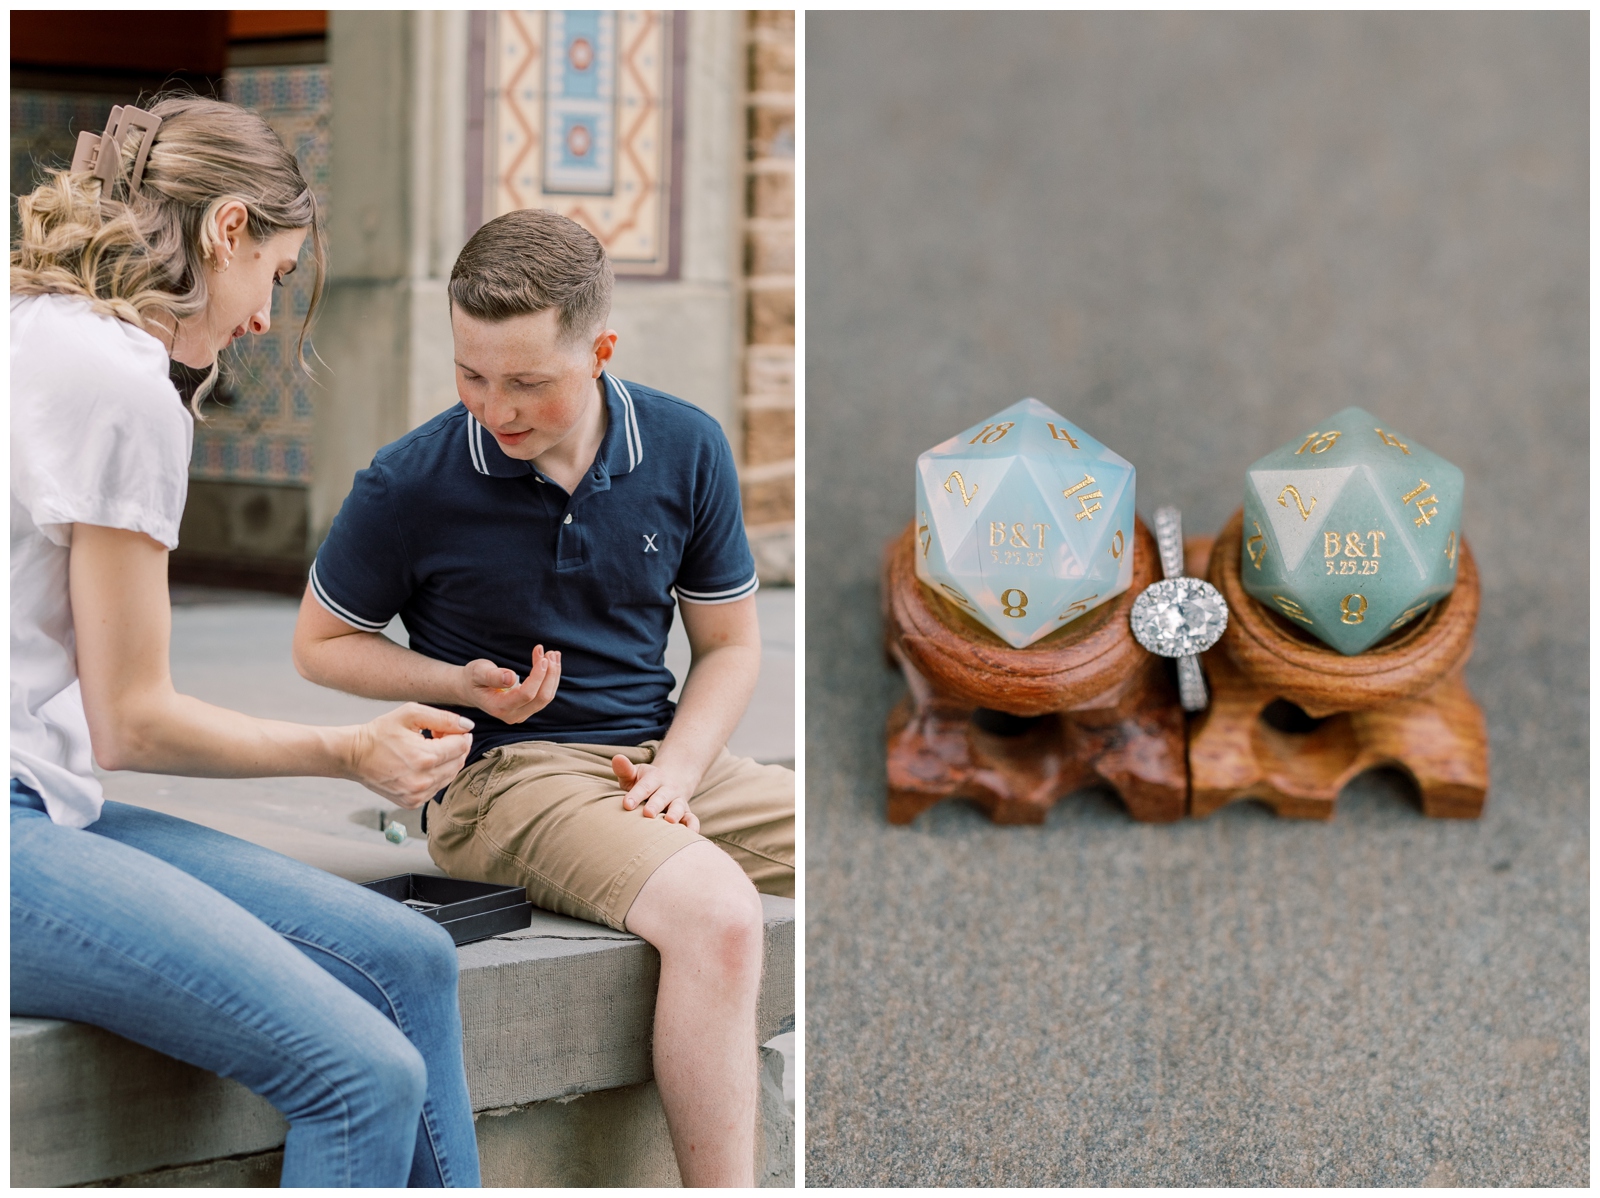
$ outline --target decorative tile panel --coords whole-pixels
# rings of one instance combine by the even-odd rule
[[[310,483],[311,475],[312,395],[316,385],[298,365],[296,342],[310,302],[313,272],[308,252],[302,253],[300,269],[288,277],[274,300],[271,329],[266,335],[241,338],[224,356],[227,389],[234,401],[228,406],[205,403],[206,421],[197,425],[190,476],[212,480]],[[226,98],[261,115],[297,157],[326,221],[330,179],[330,98],[326,64],[229,69],[225,76]],[[308,342],[307,357],[315,365]]]
[[[573,193],[612,196],[615,190],[616,12],[550,12],[546,18],[543,180],[546,193]]]
[[[525,208],[553,209],[581,223],[603,242],[620,277],[674,277],[676,270],[674,247],[674,157],[678,104],[674,66],[676,29],[672,13],[640,10],[609,11],[504,11],[493,14],[488,33],[486,83],[486,218]]]

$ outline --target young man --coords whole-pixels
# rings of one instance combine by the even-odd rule
[[[521,884],[539,906],[635,932],[658,948],[662,961],[654,1031],[654,1068],[684,1182],[690,1185],[751,1185],[757,1072],[755,1013],[762,955],[760,891],[792,896],[794,875],[793,772],[732,757],[724,745],[750,698],[760,665],[755,569],[744,534],[732,452],[715,421],[689,404],[606,372],[618,335],[607,327],[613,276],[601,245],[576,223],[546,211],[518,211],[485,224],[460,253],[449,286],[460,404],[383,449],[358,477],[315,561],[295,632],[295,663],[308,680],[368,697],[419,700],[468,714],[477,724],[468,764],[429,810],[430,854],[452,876]],[[677,595],[693,658],[676,710],[667,697],[675,682],[662,661]],[[380,635],[397,612],[409,630],[409,650]]]

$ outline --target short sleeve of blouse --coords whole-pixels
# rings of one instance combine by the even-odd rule
[[[11,310],[11,488],[13,499],[47,538],[57,545],[69,545],[72,523],[84,523],[145,533],[169,549],[176,548],[186,495],[194,423],[168,376],[168,358],[162,345],[152,336],[116,318],[95,313],[85,301],[61,296],[32,296],[13,300]]]

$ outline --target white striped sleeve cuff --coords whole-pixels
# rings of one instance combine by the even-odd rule
[[[759,586],[758,578],[754,573],[748,581],[735,587],[715,592],[701,592],[689,590],[681,586],[676,586],[675,590],[680,602],[707,605],[721,604],[734,602],[755,594]]]
[[[387,626],[389,621],[374,622],[357,616],[336,602],[329,596],[317,574],[315,561],[310,570],[309,579],[314,596],[327,611],[342,621],[360,630],[376,632],[382,632]]]

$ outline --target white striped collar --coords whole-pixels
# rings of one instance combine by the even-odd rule
[[[608,475],[631,473],[643,460],[644,452],[637,411],[633,397],[627,385],[604,370],[601,377],[606,383],[608,426],[596,460]],[[473,468],[477,473],[494,477],[517,477],[537,472],[531,462],[510,457],[480,423],[468,412],[465,425],[468,454]]]
[[[633,398],[626,385],[607,372],[603,372],[602,376],[608,384],[608,394],[619,397],[622,410],[621,427],[628,457],[627,470],[613,472],[630,473],[642,462],[644,453],[637,413]],[[603,446],[601,456],[607,457]],[[618,415],[613,408],[612,415]],[[618,423],[613,419],[613,427]],[[611,431],[608,427],[608,437]]]
[[[484,450],[485,439],[491,444],[495,444],[491,438],[485,438],[486,430],[469,412],[466,423],[466,431],[469,455],[475,470],[479,473],[486,475],[490,474]]]

